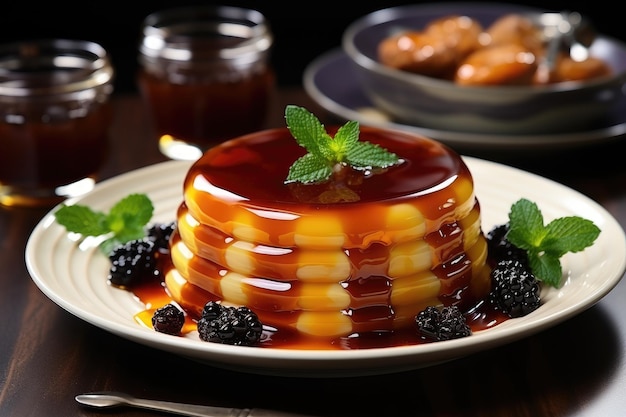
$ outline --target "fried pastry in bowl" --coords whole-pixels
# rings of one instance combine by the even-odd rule
[[[352,63],[363,90],[376,106],[397,121],[428,128],[477,133],[532,134],[574,131],[597,124],[623,96],[623,87],[626,80],[626,45],[595,30],[581,14],[538,10],[516,5],[469,3],[439,3],[393,7],[373,12],[360,18],[347,27],[342,38],[342,46]]]

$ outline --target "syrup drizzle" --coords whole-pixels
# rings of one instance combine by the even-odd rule
[[[297,250],[296,246],[283,243],[294,231],[293,220],[330,213],[339,219],[348,242],[342,246],[349,259],[353,273],[340,284],[351,298],[350,306],[342,311],[354,324],[352,334],[343,337],[323,338],[299,333],[286,323],[294,323],[300,312],[296,310],[274,311],[262,303],[274,296],[270,288],[243,289],[254,311],[254,303],[264,308],[257,312],[263,322],[282,323],[273,328],[265,325],[261,347],[297,349],[361,349],[432,343],[420,337],[414,325],[392,330],[396,314],[390,301],[393,279],[387,275],[389,260],[389,242],[385,240],[384,214],[387,207],[419,194],[419,211],[424,217],[428,230],[437,230],[424,236],[425,243],[436,249],[433,255],[440,263],[431,270],[441,282],[439,298],[444,305],[458,305],[466,314],[467,322],[473,332],[488,329],[508,319],[470,291],[472,264],[463,246],[464,225],[454,220],[454,211],[459,209],[459,192],[471,192],[471,174],[459,158],[450,158],[451,150],[437,142],[426,140],[416,146],[415,137],[399,133],[382,133],[362,127],[362,133],[369,141],[391,149],[405,160],[402,165],[364,179],[362,173],[345,173],[345,183],[358,200],[320,203],[317,197],[329,192],[328,184],[284,186],[283,180],[291,162],[304,154],[304,150],[295,143],[286,129],[267,131],[254,138],[244,137],[208,151],[190,170],[185,180],[186,197],[179,210],[187,211],[204,224],[194,229],[195,241],[208,242],[207,247],[216,248],[215,239],[232,239],[225,228],[244,206],[245,215],[255,218],[249,224],[257,224],[261,230],[272,232],[267,241],[256,243],[283,248],[287,251]],[[137,321],[151,328],[151,317],[156,308],[173,301],[162,279],[173,266],[170,257],[162,257],[159,278],[129,288],[148,308],[136,316]],[[210,300],[220,301],[219,296],[188,282],[180,288],[179,304],[187,314],[183,333],[193,332],[203,304]],[[229,271],[218,263],[209,266],[215,274],[207,272],[205,263],[190,263],[202,276],[220,275]],[[297,300],[300,283],[288,277],[280,281],[290,293],[286,299]],[[480,208],[471,195],[474,215],[479,215]],[[371,230],[363,231],[363,216],[367,216]],[[251,277],[259,284],[263,277]],[[176,232],[171,240],[181,239]]]

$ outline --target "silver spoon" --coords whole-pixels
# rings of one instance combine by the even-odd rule
[[[306,416],[297,414],[259,409],[242,409],[222,407],[196,405],[162,401],[136,398],[130,395],[118,392],[98,392],[82,394],[75,397],[75,400],[81,404],[98,408],[107,408],[119,406],[128,406],[138,408],[170,413],[184,416],[199,417],[308,417]]]
[[[562,51],[566,51],[571,54],[572,50],[583,51],[588,55],[588,48],[593,42],[595,35],[588,21],[578,12],[558,12],[534,13],[527,15],[538,27],[542,28],[544,38],[547,44],[547,50],[544,58],[540,61],[538,71],[538,79],[543,82],[549,82],[551,76],[556,66],[558,54]]]

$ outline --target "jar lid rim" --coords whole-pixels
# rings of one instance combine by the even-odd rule
[[[114,76],[114,69],[107,52],[102,46],[97,43],[90,41],[63,39],[38,39],[27,41],[23,41],[0,45],[0,95],[12,97],[24,97],[38,95],[49,95],[69,93],[92,88],[111,83]]]
[[[241,55],[262,53],[270,48],[274,40],[268,23],[264,15],[256,10],[229,6],[203,6],[199,7],[184,7],[165,10],[151,14],[144,20],[141,43],[139,47],[140,54],[150,57],[157,57],[175,61],[206,60],[221,60],[240,59]]]

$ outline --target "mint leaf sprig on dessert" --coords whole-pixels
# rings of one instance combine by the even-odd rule
[[[561,285],[562,269],[560,258],[568,252],[579,252],[592,245],[601,231],[592,221],[576,216],[568,216],[555,219],[545,226],[543,215],[536,204],[526,199],[522,198],[512,205],[509,214],[509,230],[506,238],[514,245],[527,252],[528,260],[531,270],[538,280],[556,288]]]
[[[317,117],[304,108],[289,104],[284,112],[288,128],[299,145],[305,148],[308,153],[296,160],[290,168],[285,183],[299,182],[306,183],[320,182],[329,179],[336,169],[340,169],[343,164],[358,170],[365,170],[375,168],[386,168],[403,162],[397,155],[375,144],[359,141],[359,123],[355,121],[348,121],[345,125],[341,126],[333,137],[329,135]]]
[[[135,193],[127,196],[116,203],[108,213],[97,211],[85,205],[63,205],[54,213],[56,221],[70,232],[78,233],[84,236],[107,236],[99,245],[100,250],[107,254],[114,248],[129,241],[142,238],[145,234],[145,227],[153,215],[154,208],[152,202],[145,194]]]

